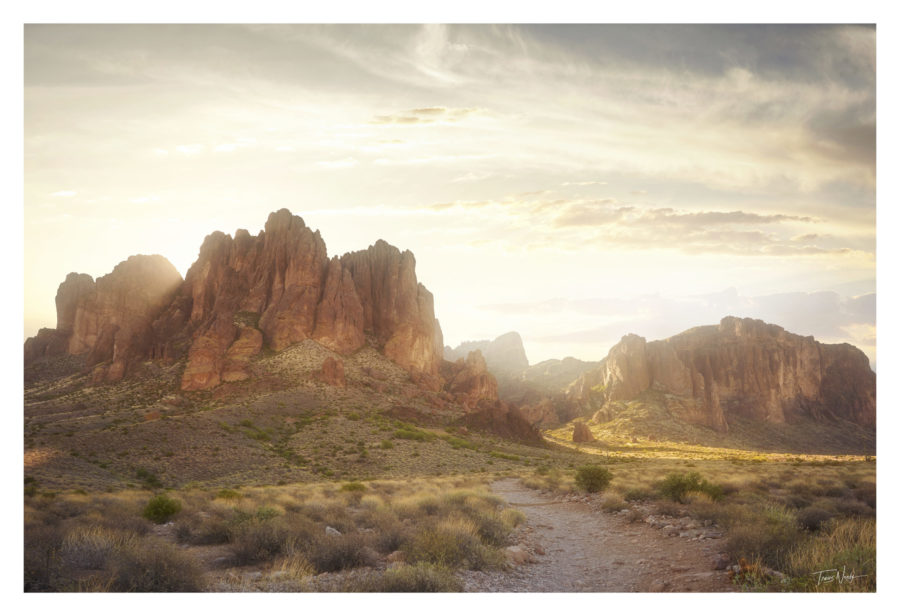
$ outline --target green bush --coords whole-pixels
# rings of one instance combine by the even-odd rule
[[[724,491],[722,487],[711,483],[704,479],[696,472],[692,472],[686,474],[672,473],[666,476],[658,485],[658,491],[664,496],[678,503],[686,503],[686,495],[690,492],[701,492],[706,494],[714,500],[720,500],[724,495]]]
[[[607,468],[596,465],[587,465],[576,468],[575,483],[578,488],[590,493],[598,493],[605,489],[610,483],[612,478],[612,474]]]
[[[343,484],[340,489],[341,491],[350,492],[365,491],[367,488],[363,483],[354,481]]]
[[[180,501],[170,498],[164,494],[160,494],[150,499],[143,511],[143,517],[155,523],[160,524],[164,523],[181,510],[182,507]]]

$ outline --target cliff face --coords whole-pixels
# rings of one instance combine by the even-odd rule
[[[116,380],[123,376],[131,359],[170,361],[188,356],[181,389],[188,390],[210,389],[223,382],[249,378],[249,361],[266,346],[276,351],[309,338],[338,353],[347,354],[359,349],[370,339],[389,358],[427,383],[435,383],[440,367],[442,343],[439,325],[434,317],[432,295],[416,280],[414,256],[380,240],[368,249],[329,259],[321,235],[307,228],[301,218],[284,209],[270,215],[263,230],[256,237],[241,229],[232,237],[218,231],[207,236],[194,263],[183,280],[163,257],[133,257],[96,282],[84,274],[70,274],[60,288],[57,298],[58,323],[56,330],[44,330],[25,344],[25,364],[51,354],[85,355],[89,365],[103,364],[94,374],[97,380]]]
[[[666,398],[669,411],[687,422],[727,432],[729,415],[773,423],[782,423],[794,416],[807,415],[817,418],[846,419],[865,426],[875,424],[875,375],[862,351],[846,344],[831,345],[786,332],[783,328],[756,320],[727,317],[719,325],[694,328],[666,340],[647,342],[639,336],[627,335],[612,350],[599,368],[585,374],[569,388],[568,397],[591,410],[598,409],[597,420],[610,419],[605,403],[633,399],[649,388],[673,395]]]
[[[134,362],[143,359],[152,345],[152,320],[172,299],[182,281],[179,273],[166,259],[158,255],[148,256],[133,256],[116,266],[111,273],[96,280],[85,274],[69,274],[58,290],[56,298],[57,312],[57,326],[55,330],[45,328],[35,337],[25,342],[25,361],[29,363],[41,357],[65,353],[72,355],[85,355],[89,365],[104,364],[95,370],[94,380],[119,380]]]
[[[454,396],[456,400],[465,405],[470,409],[476,407],[479,401],[484,400],[498,401],[498,389],[497,380],[488,370],[487,365],[480,351],[474,350],[469,353],[466,359],[459,359],[455,362],[444,361],[441,370],[441,375],[445,382],[444,391]]]

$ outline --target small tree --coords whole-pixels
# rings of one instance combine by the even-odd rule
[[[605,467],[597,465],[587,465],[576,468],[575,482],[576,486],[585,491],[591,493],[598,493],[605,489],[611,481],[612,477],[612,473]]]

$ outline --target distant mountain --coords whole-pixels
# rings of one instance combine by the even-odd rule
[[[648,392],[657,392],[670,416],[684,422],[726,433],[732,421],[736,420],[778,425],[805,418],[817,421],[844,421],[866,428],[874,428],[876,416],[876,377],[864,352],[848,344],[824,344],[786,331],[781,327],[753,319],[726,317],[719,324],[694,328],[667,339],[649,342],[634,333],[624,336],[597,368],[583,374],[568,390],[567,397],[585,413],[594,413],[594,422],[612,421],[626,406],[626,402],[638,399]]]
[[[528,361],[521,336],[516,332],[509,332],[498,337],[492,341],[486,340],[464,342],[455,348],[444,346],[444,358],[450,361],[466,358],[470,352],[477,350],[482,354],[489,370],[499,378],[517,376],[529,367]]]

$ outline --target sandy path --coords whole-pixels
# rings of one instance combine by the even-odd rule
[[[644,523],[629,523],[623,518],[600,511],[594,503],[560,502],[521,485],[517,479],[506,479],[492,483],[492,490],[526,515],[526,521],[516,535],[516,540],[535,554],[535,563],[520,565],[507,572],[464,572],[465,591],[472,592],[727,592],[734,590],[724,571],[714,571],[712,563],[717,552],[721,551],[721,539],[694,541],[679,537],[670,537]]]

